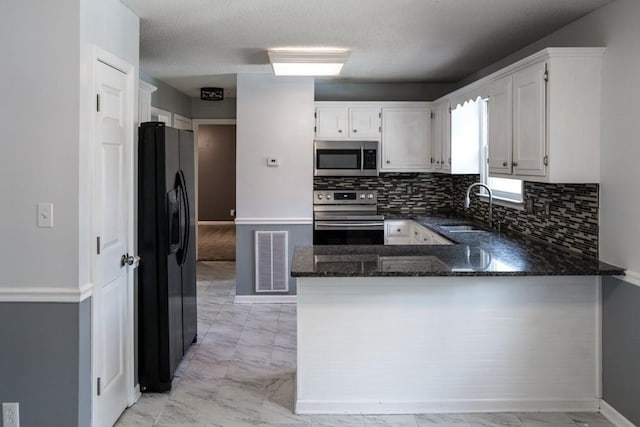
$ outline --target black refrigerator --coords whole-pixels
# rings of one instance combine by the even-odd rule
[[[160,122],[148,122],[140,124],[138,159],[138,244],[141,260],[139,269],[138,302],[138,363],[139,380],[142,391],[165,391],[170,389],[175,370],[191,344],[196,341],[197,325],[196,300],[195,215],[194,140],[192,132],[168,127]]]

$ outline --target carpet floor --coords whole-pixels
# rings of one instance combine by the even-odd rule
[[[232,223],[228,224],[198,224],[198,261],[235,261],[236,241],[235,224]]]

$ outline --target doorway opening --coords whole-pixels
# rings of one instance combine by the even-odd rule
[[[195,123],[198,153],[197,173],[198,215],[198,261],[235,261],[236,236],[235,231],[236,177],[236,129],[235,120],[220,122],[216,120],[201,120],[205,123]]]

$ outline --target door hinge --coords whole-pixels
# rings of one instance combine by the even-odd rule
[[[381,112],[378,113],[379,118],[381,118]]]
[[[317,114],[318,113],[314,112],[314,118],[318,119],[317,118]]]
[[[97,236],[97,254],[100,255],[101,251],[101,240],[100,236]]]
[[[543,159],[543,162],[544,166],[548,166],[548,157],[546,154]]]
[[[314,133],[318,132],[317,131],[317,127],[315,125],[314,127]]]
[[[99,376],[97,379],[97,395],[100,396],[101,394],[101,379]]]
[[[379,126],[379,133],[381,133],[381,126]]]
[[[431,117],[430,115],[431,119],[433,119],[435,118],[435,115],[432,111],[431,113]]]
[[[543,75],[544,81],[547,82],[549,81],[549,74],[548,67],[545,63],[545,71]]]
[[[97,94],[96,97],[96,111],[99,112],[100,112],[100,94]]]
[[[487,164],[491,163],[490,162],[490,158],[487,157]]]
[[[448,108],[449,115],[450,114],[452,113],[452,109],[450,105]]]

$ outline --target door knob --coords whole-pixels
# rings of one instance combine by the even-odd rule
[[[512,162],[512,166],[515,167],[519,166],[518,165],[518,162]]]
[[[120,261],[121,265],[122,268],[126,265],[132,265],[137,261],[139,260],[139,257],[130,255],[127,253],[128,254],[123,254]]]
[[[506,162],[507,161],[503,162],[502,166],[505,167],[507,167],[508,163]]]

